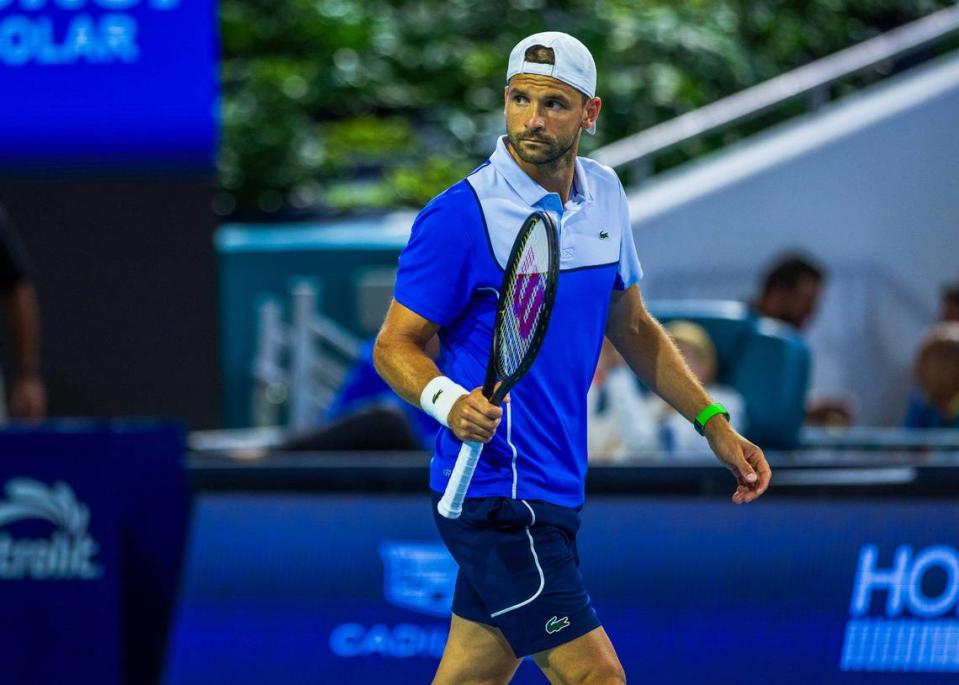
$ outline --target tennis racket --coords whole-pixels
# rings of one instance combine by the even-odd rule
[[[529,369],[539,350],[545,335],[555,297],[559,272],[559,251],[556,227],[551,217],[545,212],[538,211],[529,215],[522,225],[513,245],[503,276],[483,392],[491,404],[498,405]],[[465,441],[462,445],[443,496],[437,506],[438,512],[446,518],[455,519],[461,514],[464,499],[484,445],[480,442]]]

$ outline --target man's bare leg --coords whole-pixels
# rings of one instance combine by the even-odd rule
[[[604,629],[600,626],[592,631],[558,647],[535,654],[533,658],[552,685],[625,685],[626,681],[625,674],[614,649]]]
[[[433,685],[507,685],[521,662],[514,654],[501,631],[496,628],[465,619],[453,614],[449,636]]]

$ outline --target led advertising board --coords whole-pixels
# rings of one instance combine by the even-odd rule
[[[959,674],[959,527],[959,505],[953,501],[874,501],[766,500],[744,508],[708,498],[592,497],[586,505],[578,541],[584,578],[598,613],[631,679],[641,682],[714,683],[937,683]],[[166,685],[343,682],[429,683],[445,643],[456,568],[434,530],[427,497],[372,495],[205,495],[197,502],[189,561],[168,666]],[[544,682],[534,665],[526,662],[513,681],[519,685]]]
[[[0,168],[5,173],[54,168],[61,170],[110,167],[212,168],[217,115],[218,57],[215,5],[205,0],[0,0]]]

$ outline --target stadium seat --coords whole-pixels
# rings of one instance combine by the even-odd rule
[[[719,300],[652,301],[647,307],[663,323],[678,319],[688,320],[703,326],[713,339],[718,359],[718,382],[736,389],[744,398],[747,413],[746,436],[765,449],[789,449],[797,447],[805,413],[805,399],[809,380],[810,356],[806,343],[793,329],[776,321],[756,316],[743,302]]]

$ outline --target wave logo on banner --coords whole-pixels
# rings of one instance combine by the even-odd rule
[[[388,541],[381,544],[379,550],[384,566],[383,594],[387,602],[395,606],[431,616],[449,619],[457,571],[457,566],[444,546],[432,543]],[[419,624],[403,623],[392,625],[377,623],[369,626],[352,622],[338,625],[331,633],[329,643],[331,651],[339,657],[365,657],[376,656],[392,658],[426,657],[439,658],[444,650],[448,634],[448,623]]]
[[[881,566],[879,548],[874,545],[864,545],[860,552],[841,661],[841,669],[845,671],[938,672],[959,672],[959,552],[953,547],[942,545],[931,546],[916,552],[909,546],[897,546],[890,566]]]
[[[58,482],[49,487],[38,481],[27,478],[15,478],[8,481],[5,488],[6,500],[0,500],[0,580],[16,580],[26,578],[37,580],[70,579],[94,580],[102,576],[102,568],[93,561],[99,546],[88,533],[89,509],[78,501],[73,491],[66,483]],[[47,521],[56,526],[50,539],[16,539],[1,529],[7,525],[30,519]]]

